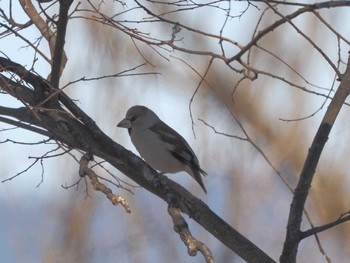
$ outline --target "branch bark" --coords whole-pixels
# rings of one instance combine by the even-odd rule
[[[71,149],[76,148],[88,153],[104,159],[131,179],[152,193],[161,198],[169,204],[169,196],[175,198],[181,212],[185,213],[237,254],[248,262],[270,263],[275,262],[271,258],[217,215],[204,203],[178,184],[172,181],[165,176],[160,175],[138,157],[115,142],[101,131],[92,119],[87,115],[66,95],[61,90],[58,97],[60,102],[65,105],[70,112],[62,108],[58,109],[49,104],[42,104],[41,107],[35,110],[28,110],[26,114],[31,114],[40,121],[35,123],[36,126],[40,126],[47,131],[50,137],[64,144]],[[9,71],[23,78],[23,80],[31,84],[36,92],[42,91],[42,94],[37,94],[35,98],[40,97],[45,99],[45,90],[52,89],[51,85],[42,78],[27,71],[20,65],[13,62],[5,58],[0,58],[0,71]],[[26,122],[32,119],[19,114],[12,114],[11,116]],[[29,105],[35,105],[35,101],[24,101]],[[6,85],[6,82],[2,82],[1,85]],[[7,115],[3,110],[2,114]]]
[[[350,220],[350,214],[349,216],[347,212],[346,214],[348,215],[343,215],[341,216],[336,220],[327,224],[318,227],[314,227],[306,231],[303,231],[301,234],[301,239],[303,239],[316,234],[324,231],[340,224]]]
[[[193,237],[190,231],[187,223],[181,214],[181,211],[177,208],[177,204],[171,205],[175,202],[171,202],[168,207],[168,212],[172,219],[174,227],[174,231],[179,234],[180,237],[186,246],[188,250],[188,254],[191,256],[195,256],[196,255],[198,251],[200,251],[204,257],[206,261],[206,263],[215,263],[212,253],[206,245],[202,242]]]
[[[89,154],[85,154],[81,157],[80,161],[79,174],[82,177],[86,176],[85,175],[89,178],[92,185],[95,190],[104,193],[109,200],[110,200],[113,205],[121,204],[123,206],[127,213],[131,213],[131,210],[126,200],[120,196],[113,194],[112,190],[99,181],[97,174],[90,168],[88,166],[89,162],[93,160],[93,156]]]
[[[301,226],[303,211],[315,171],[323,149],[325,144],[328,139],[328,136],[341,109],[350,91],[350,57],[349,55],[347,67],[344,74],[341,77],[341,82],[328,108],[316,134],[309,150],[307,157],[300,175],[298,183],[294,193],[294,195],[289,214],[286,238],[284,245],[282,254],[280,258],[280,262],[287,263],[292,263],[296,262],[298,246],[302,238]]]
[[[54,88],[59,89],[59,83],[60,77],[67,59],[64,55],[64,48],[66,31],[68,23],[68,12],[70,7],[74,0],[60,0],[59,16],[57,24],[57,32],[55,44],[54,49],[52,66],[50,83]]]

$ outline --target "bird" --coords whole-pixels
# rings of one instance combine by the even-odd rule
[[[145,106],[135,105],[128,109],[125,118],[120,121],[116,127],[127,128],[132,142],[135,147],[141,156],[152,168],[161,172],[161,174],[170,173],[175,173],[183,171],[191,175],[201,187],[205,193],[207,193],[201,175],[206,176],[207,174],[200,166],[197,158],[194,152],[184,138],[177,132],[165,123],[151,110]]]

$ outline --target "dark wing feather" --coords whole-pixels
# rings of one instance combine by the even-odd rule
[[[158,122],[149,129],[156,133],[157,133],[163,141],[173,146],[173,149],[170,150],[171,154],[176,158],[184,163],[194,167],[200,169],[199,166],[197,158],[194,153],[193,151],[184,138],[178,133],[170,127],[164,123],[160,121],[161,122]]]
[[[161,121],[150,127],[150,131],[151,130],[159,135],[163,141],[171,145],[173,145],[173,149],[169,150],[172,155],[181,162],[185,164],[191,168],[194,178],[200,185],[206,194],[207,192],[203,182],[200,174],[207,175],[205,171],[200,168],[198,160],[195,154],[189,145],[183,137],[170,127]]]

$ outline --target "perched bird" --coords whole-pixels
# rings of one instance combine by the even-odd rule
[[[162,173],[176,173],[182,171],[184,171],[191,175],[199,184],[206,194],[207,192],[202,180],[201,175],[206,175],[206,172],[201,169],[197,157],[189,145],[182,136],[166,124],[151,110],[144,106],[135,105],[128,110],[124,119],[118,123],[117,127],[127,128],[132,142],[142,157],[152,168],[161,172]]]

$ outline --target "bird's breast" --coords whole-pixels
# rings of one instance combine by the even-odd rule
[[[185,171],[185,165],[177,159],[171,154],[171,150],[174,150],[172,145],[161,140],[157,134],[150,130],[144,130],[136,134],[134,129],[130,135],[133,143],[135,147],[143,159],[153,168],[159,171],[167,173],[175,173],[181,171]]]

